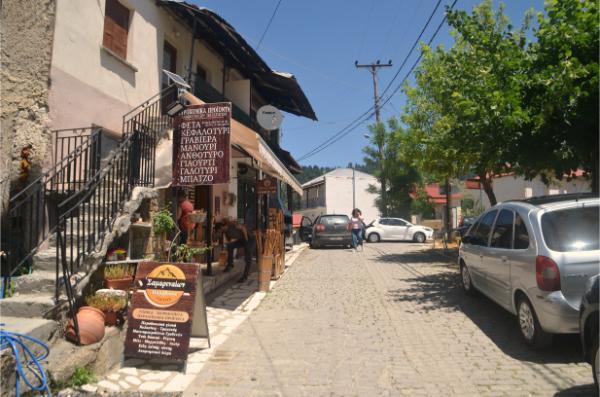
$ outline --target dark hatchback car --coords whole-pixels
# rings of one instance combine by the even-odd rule
[[[586,359],[592,366],[594,381],[597,389],[598,387],[599,369],[600,365],[599,344],[600,331],[599,328],[599,298],[600,290],[599,286],[600,278],[600,274],[589,279],[584,292],[580,309],[580,336],[584,354]]]
[[[308,236],[308,228],[312,228],[310,235],[310,244],[311,248],[316,248],[324,246],[341,246],[346,247],[352,245],[352,239],[350,229],[350,218],[346,215],[321,215],[317,217],[312,225],[302,225],[301,235]]]

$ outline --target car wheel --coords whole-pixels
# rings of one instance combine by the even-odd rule
[[[380,241],[380,237],[378,233],[372,233],[368,235],[368,241],[371,243],[376,243]]]
[[[598,335],[593,344],[589,355],[592,359],[592,367],[594,382],[597,390],[600,389],[598,381],[600,377],[600,361],[599,342]]]
[[[518,302],[517,308],[519,327],[526,344],[535,348],[542,348],[551,344],[552,340],[552,335],[544,331],[541,327],[531,303],[526,297],[521,297]]]
[[[319,248],[319,245],[316,243],[312,241],[311,241],[309,246],[310,246],[311,249],[315,249]]]
[[[466,295],[471,296],[475,296],[476,292],[472,284],[472,281],[469,270],[467,266],[464,262],[461,261],[460,269],[461,275],[461,283],[464,291]]]
[[[420,243],[424,243],[426,241],[426,237],[425,234],[421,233],[422,232],[418,232],[414,234],[413,238],[414,242]]]

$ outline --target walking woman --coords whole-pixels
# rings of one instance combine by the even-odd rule
[[[362,248],[362,237],[363,219],[359,210],[355,208],[352,210],[351,219],[352,247],[356,251],[359,244]]]

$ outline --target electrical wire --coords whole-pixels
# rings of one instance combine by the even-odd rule
[[[20,384],[22,380],[33,391],[38,392],[42,392],[51,397],[52,395],[49,388],[47,375],[41,363],[49,354],[49,347],[43,342],[30,336],[18,333],[0,329],[0,349],[11,348],[15,358],[16,372],[15,396],[20,396]],[[36,356],[27,345],[26,342],[32,342],[42,347],[43,351],[41,355]],[[36,380],[37,385],[34,385],[26,373],[32,373]],[[5,324],[0,324],[1,327]]]
[[[316,154],[345,136],[367,120],[361,120],[365,115],[369,115],[366,119],[370,118],[375,107],[373,104],[368,110],[364,112],[356,118],[348,125],[314,148],[300,157],[298,161],[303,160]],[[440,5],[442,0],[438,0],[426,23],[400,66],[392,79],[388,84],[380,96],[381,98],[387,92],[408,60],[428,26]],[[358,123],[357,126],[353,124]]]
[[[275,8],[267,25],[257,45],[255,50],[258,50],[275,16],[280,5],[282,0],[279,0]]]
[[[362,119],[365,114],[370,113],[374,106],[371,107],[371,108],[362,114],[347,126],[312,150],[298,159],[299,162],[313,156],[329,147],[357,128],[360,125],[369,119],[371,115],[364,119]],[[386,100],[381,103],[379,107],[382,107],[388,103],[391,99],[402,87],[405,82],[410,76],[422,58],[422,52],[413,64],[402,80]],[[431,45],[447,19],[447,13],[444,17],[436,29],[434,33],[428,42],[428,45]],[[434,11],[428,20],[428,24],[439,5],[440,1],[439,0]],[[458,0],[454,0],[449,9],[449,11],[453,9]],[[390,83],[384,92],[391,86],[391,81]],[[424,28],[419,36],[420,38],[424,30]],[[411,50],[413,50],[416,45],[415,44]],[[352,125],[358,122],[359,123],[353,126]],[[407,57],[405,61],[409,58]]]

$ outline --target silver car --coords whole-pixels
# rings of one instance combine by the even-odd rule
[[[459,263],[463,288],[468,295],[474,295],[476,290],[486,295],[504,308],[517,316],[521,332],[527,343],[535,348],[551,344],[553,333],[579,333],[578,313],[586,281],[592,276],[600,273],[599,211],[600,198],[589,195],[558,195],[506,202],[497,205],[484,212],[468,231],[459,248]]]

